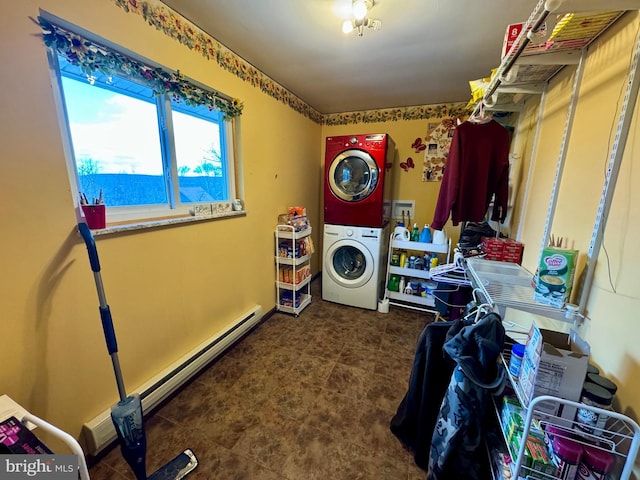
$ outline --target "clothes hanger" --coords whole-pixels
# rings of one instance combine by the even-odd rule
[[[482,294],[483,293],[481,289],[477,287],[472,290],[472,294],[473,300],[475,305],[478,305],[482,303],[483,302],[480,302],[478,298],[478,294]]]
[[[467,276],[465,269],[453,263],[449,263],[432,267],[429,272],[429,278],[434,281],[463,286],[471,286],[471,283]]]
[[[476,311],[476,315],[473,323],[477,323],[481,316],[487,313],[491,313],[493,310],[492,305],[487,303],[485,303],[478,306]]]
[[[492,120],[492,116],[485,112],[485,101],[481,100],[479,104],[478,110],[478,114],[473,114],[469,117],[468,121],[475,124],[482,124],[487,123]]]

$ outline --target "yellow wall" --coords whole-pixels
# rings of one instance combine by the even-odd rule
[[[308,209],[317,246],[321,247],[324,138],[330,135],[388,132],[396,142],[400,162],[412,155],[417,168],[405,172],[394,165],[394,199],[416,200],[415,222],[420,226],[431,221],[440,183],[421,181],[422,156],[409,147],[415,138],[426,135],[426,120],[407,120],[322,127],[147,25],[140,16],[126,13],[111,0],[25,0],[2,7],[0,59],[5,66],[0,81],[2,168],[0,188],[4,199],[0,205],[3,293],[0,297],[4,364],[0,372],[0,391],[77,437],[83,423],[112,405],[118,397],[100,326],[95,288],[84,246],[76,232],[73,207],[44,47],[37,34],[40,28],[31,21],[43,9],[119,45],[244,101],[245,108],[241,121],[246,217],[98,237],[97,243],[108,300],[112,309],[126,384],[133,389],[257,303],[268,311],[275,305],[273,250],[273,229],[278,216],[288,205],[304,205]],[[583,330],[592,347],[593,360],[620,388],[617,398],[625,412],[634,414],[640,406],[640,388],[634,380],[640,372],[637,346],[640,330],[633,314],[640,309],[636,273],[639,268],[637,195],[640,190],[637,125],[634,120],[605,237],[615,293],[610,285],[606,259],[601,252],[588,308],[589,319]],[[610,131],[640,20],[631,13],[591,49],[552,232],[569,237],[583,253],[587,249],[602,183]],[[512,231],[520,229],[526,246],[524,266],[535,271],[573,79],[572,69],[565,69],[552,83],[546,99],[538,145],[533,144],[538,101],[530,101],[520,123],[518,150],[523,162]],[[314,255],[313,272],[319,272],[320,255]],[[448,223],[447,230],[455,240],[459,232]]]
[[[591,345],[592,360],[606,376],[619,385],[616,399],[619,409],[636,419],[640,404],[640,388],[636,380],[640,371],[640,355],[637,347],[640,336],[640,326],[636,320],[636,313],[640,307],[640,289],[637,278],[640,261],[637,240],[640,233],[638,213],[640,182],[640,139],[638,135],[638,111],[640,107],[636,106],[617,185],[604,237],[605,250],[601,249],[595,272],[595,278],[587,306],[587,319],[579,331]],[[580,250],[582,267],[589,246],[609,160],[609,153],[614,143],[618,119],[627,83],[627,77],[640,23],[638,12],[628,14],[589,49],[579,93],[575,119],[569,140],[566,162],[562,174],[556,210],[550,232],[569,238],[569,246]],[[542,116],[537,154],[531,159],[532,147],[525,148],[525,169],[532,162],[529,194],[520,223],[525,250],[523,265],[534,272],[539,258],[545,224],[575,72],[575,68],[566,68],[550,85]],[[537,99],[528,104],[519,134],[532,133],[530,125],[538,119]],[[515,312],[509,312],[514,318],[523,317]]]
[[[96,290],[85,247],[76,231],[75,216],[46,56],[38,25],[30,19],[38,16],[40,8],[105,39],[243,101],[246,105],[241,120],[246,216],[96,238],[106,293],[113,314],[126,386],[130,392],[200,343],[221,330],[257,303],[269,312],[275,305],[274,270],[274,230],[278,215],[291,205],[306,205],[317,240],[320,229],[320,125],[300,114],[146,24],[141,16],[127,13],[111,0],[29,0],[2,6],[0,60],[4,66],[0,81],[2,172],[0,176],[1,206],[2,293],[0,300],[2,316],[3,366],[0,370],[0,394],[6,393],[20,404],[78,437],[83,423],[109,407],[117,400],[117,391],[100,324]],[[319,260],[316,254],[311,267],[317,273]]]

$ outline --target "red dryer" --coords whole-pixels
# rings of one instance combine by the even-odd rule
[[[357,135],[326,137],[324,188],[324,223],[329,224],[380,228],[391,220],[391,200],[392,180],[391,175],[395,153],[395,143],[388,134],[361,134]]]

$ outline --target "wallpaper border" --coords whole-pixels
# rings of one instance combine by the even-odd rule
[[[113,0],[115,4],[127,12],[139,15],[149,24],[191,50],[201,53],[208,60],[214,60],[221,67],[275,99],[283,103],[316,123],[329,126],[407,120],[415,120],[462,116],[468,113],[467,103],[451,103],[381,109],[331,114],[322,114],[242,58],[231,51],[211,36],[173,10],[157,0]]]

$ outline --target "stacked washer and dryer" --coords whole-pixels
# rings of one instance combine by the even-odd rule
[[[322,294],[322,299],[346,305],[375,310],[384,291],[391,213],[392,170],[395,154],[395,144],[388,134],[361,134],[359,135],[327,137],[326,142],[324,186],[324,216]]]

